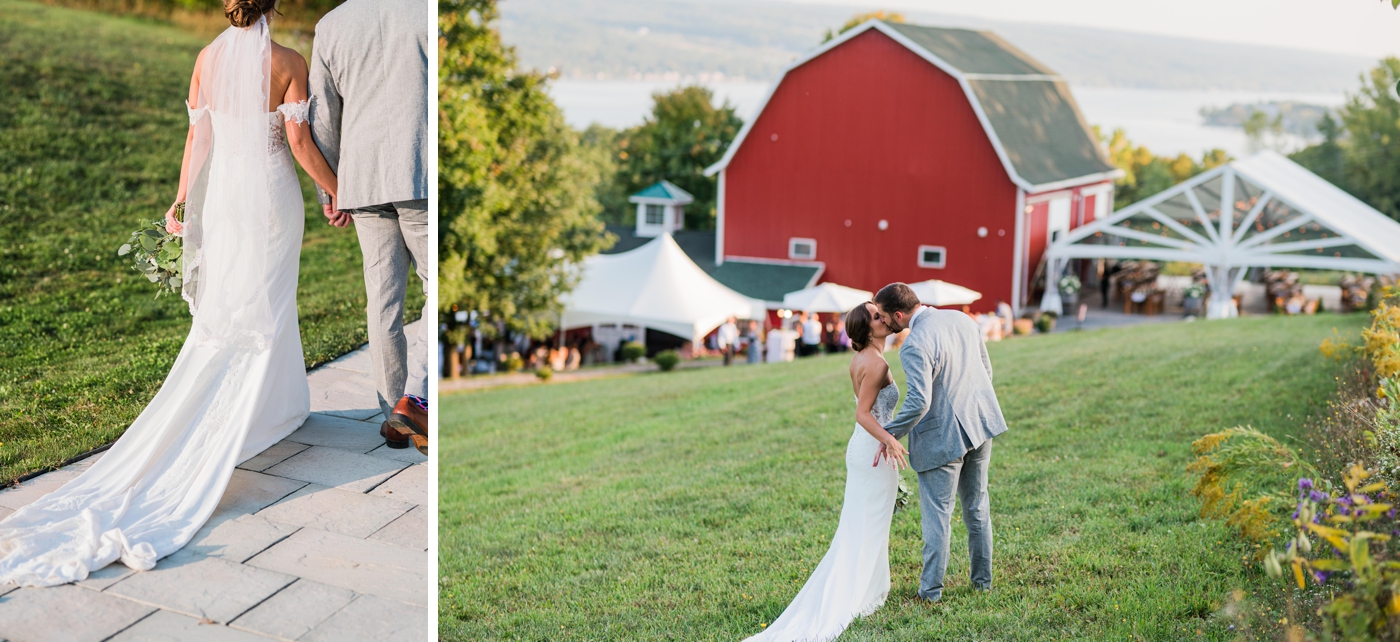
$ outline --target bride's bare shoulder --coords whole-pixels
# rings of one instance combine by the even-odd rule
[[[854,353],[852,358],[851,369],[852,375],[882,375],[888,372],[889,368],[888,364],[882,356],[871,351],[865,350]]]
[[[296,50],[272,41],[272,65],[291,71],[304,71],[308,68],[305,58]]]

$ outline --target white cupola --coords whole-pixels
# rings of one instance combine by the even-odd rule
[[[637,204],[636,237],[655,237],[676,232],[684,228],[683,207],[694,200],[692,195],[665,179],[629,197],[629,201]]]

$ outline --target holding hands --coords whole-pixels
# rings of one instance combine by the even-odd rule
[[[328,220],[329,224],[336,227],[343,228],[349,225],[352,221],[352,216],[347,212],[336,209],[334,202],[334,197],[332,197],[332,203],[328,204],[322,204],[324,214]]]

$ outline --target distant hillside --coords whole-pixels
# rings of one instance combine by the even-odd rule
[[[541,69],[555,68],[568,78],[659,79],[663,76],[712,76],[718,72],[732,79],[768,80],[795,57],[819,44],[826,29],[837,27],[861,8],[799,5],[772,0],[503,0],[501,31],[506,41],[517,47],[524,65]],[[991,29],[1080,86],[1156,89],[1210,89],[1336,93],[1356,87],[1358,75],[1374,62],[1362,57],[1300,50],[1221,43],[1079,27],[986,20],[972,17],[906,12],[909,21],[921,24]]]

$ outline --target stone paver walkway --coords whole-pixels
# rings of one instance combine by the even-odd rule
[[[164,559],[151,571],[134,572],[117,562],[72,585],[40,589],[0,585],[0,638],[9,642],[124,642],[160,640],[249,642],[270,640],[346,642],[417,641],[432,639],[430,591],[435,590],[433,559],[429,549],[428,460],[414,449],[387,449],[377,431],[383,416],[378,409],[367,349],[363,348],[309,373],[312,415],[298,431],[237,468],[214,515],[184,549]],[[0,518],[72,479],[103,455],[98,455],[0,492]]]

